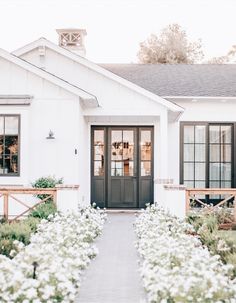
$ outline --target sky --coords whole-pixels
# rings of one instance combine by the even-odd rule
[[[205,59],[226,54],[232,45],[236,43],[236,0],[119,0],[0,0],[0,48],[10,51],[14,50],[41,37],[44,37],[58,44],[58,38],[55,28],[83,28],[87,30],[86,42],[87,58],[97,63],[126,63],[137,62],[137,54],[140,42],[144,41],[151,33],[157,34],[170,23],[179,23],[187,33],[190,40],[201,39],[205,55]]]

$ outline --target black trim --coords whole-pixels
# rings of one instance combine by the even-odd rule
[[[139,125],[141,126],[133,125],[101,125],[95,126],[97,125],[91,125],[91,160],[90,158],[91,164],[90,182],[91,190],[91,203],[96,202],[98,206],[103,207],[108,207],[108,191],[109,175],[110,171],[108,171],[109,165],[109,155],[108,157],[109,149],[109,135],[111,129],[136,129],[136,134],[134,139],[136,143],[135,144],[137,150],[134,151],[136,156],[136,165],[134,164],[135,171],[133,177],[137,178],[136,187],[137,203],[135,208],[143,207],[145,206],[140,206],[140,183],[142,179],[149,178],[152,182],[152,196],[154,195],[153,187],[154,164],[155,159],[154,158],[154,127],[151,125]],[[151,132],[152,149],[151,158],[151,176],[141,176],[141,148],[139,143],[141,138],[141,130],[150,130]],[[104,176],[94,176],[94,130],[104,130]],[[104,191],[104,200],[100,203],[93,201],[94,195],[94,180],[103,180],[105,188]],[[152,198],[152,201],[146,201],[153,203],[153,197]]]
[[[21,115],[19,114],[0,114],[0,117],[4,117],[4,139],[5,141],[5,117],[18,117],[18,151],[17,158],[18,156],[17,164],[18,172],[16,173],[10,173],[4,174],[0,173],[0,177],[20,177],[20,171],[21,167],[20,163],[21,155]],[[4,141],[4,146],[5,146],[5,142]]]
[[[184,122],[180,122],[180,163],[179,172],[180,180],[180,184],[183,184],[184,180],[184,174],[183,176],[184,166],[184,158],[183,160],[184,154],[184,126],[189,125],[205,125],[206,127],[206,156],[206,162],[205,160],[206,166],[206,181],[205,179],[206,188],[209,188],[210,182],[209,178],[210,162],[210,161],[209,157],[210,153],[209,130],[210,126],[214,125],[219,126],[223,126],[228,125],[232,126],[231,141],[231,187],[234,188],[236,187],[236,160],[235,162],[236,156],[236,122],[201,122],[203,121],[198,122],[192,121],[194,122],[186,121],[188,122],[182,121]],[[221,175],[220,178],[219,182],[221,183]],[[221,145],[221,141],[219,144]]]

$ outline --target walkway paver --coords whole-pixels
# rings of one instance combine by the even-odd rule
[[[146,302],[138,268],[138,259],[137,252],[134,246],[135,238],[133,226],[135,217],[133,213],[114,213],[108,214],[108,221],[105,225],[102,236],[98,240],[96,244],[99,250],[99,255],[92,261],[83,278],[79,296],[76,303],[142,303]]]

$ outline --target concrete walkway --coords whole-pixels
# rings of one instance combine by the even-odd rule
[[[136,250],[134,246],[135,236],[133,227],[133,223],[135,218],[134,213],[110,213],[108,216],[108,221],[105,225],[102,236],[98,240],[96,244],[99,250],[99,255],[92,261],[83,278],[79,296],[75,303],[142,303],[146,302],[144,293],[138,269],[138,258]]]

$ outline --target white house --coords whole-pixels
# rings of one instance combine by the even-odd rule
[[[131,64],[96,64],[86,59],[84,43],[85,30],[69,29],[58,30],[59,38],[58,46],[43,37],[11,53],[0,49],[0,185],[28,185],[38,177],[52,175],[63,177],[66,184],[80,184],[79,203],[97,202],[98,206],[129,208],[143,207],[147,202],[158,201],[159,197],[154,184],[170,178],[176,184],[184,184],[188,187],[235,187],[236,160],[234,163],[236,145],[236,65],[153,65]]]

